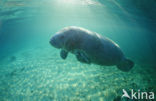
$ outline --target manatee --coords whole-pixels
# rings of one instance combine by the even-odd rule
[[[68,53],[71,53],[75,55],[78,61],[82,62],[80,63],[93,64],[91,63],[103,66],[111,66],[116,65],[118,69],[119,69],[122,71],[127,72],[131,70],[134,65],[133,61],[125,57],[125,56],[118,45],[114,42],[108,38],[104,37],[99,34],[80,27],[73,26],[69,26],[62,29],[54,34],[50,40],[50,44],[54,47],[58,49],[61,49],[60,55],[62,59],[66,59],[68,55]]]

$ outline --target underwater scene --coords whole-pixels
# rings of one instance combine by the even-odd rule
[[[156,0],[0,0],[0,101],[156,101],[155,95],[156,93]],[[56,39],[59,35],[63,35],[64,40],[61,38]],[[75,42],[70,41],[81,38],[82,39]],[[130,59],[128,61],[123,63],[123,61]],[[68,41],[68,45],[64,43]],[[81,44],[81,48],[77,46]],[[79,36],[73,36],[77,34]]]

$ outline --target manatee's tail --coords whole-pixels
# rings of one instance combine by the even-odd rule
[[[117,65],[118,66],[116,67],[122,71],[127,72],[131,70],[134,65],[134,62],[128,59],[125,59]]]

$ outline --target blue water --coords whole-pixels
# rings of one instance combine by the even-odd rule
[[[0,101],[77,101],[124,101],[126,100],[121,98],[122,94],[122,89],[133,89],[137,91],[139,89],[143,91],[156,91],[156,81],[155,77],[156,65],[156,34],[155,36],[156,16],[155,1],[153,0],[146,2],[146,0],[142,3],[138,0],[134,1],[126,0],[128,1],[120,0],[49,0],[45,1],[41,0],[28,1],[24,0],[1,0],[0,3]],[[121,48],[125,55],[135,62],[134,68],[129,72],[123,72],[119,70],[114,66],[100,66],[92,64],[93,65],[84,64],[77,61],[74,55],[70,54],[69,55],[66,60],[62,60],[60,56],[60,51],[49,44],[50,37],[65,26],[79,26],[98,33],[111,39],[117,43]]]

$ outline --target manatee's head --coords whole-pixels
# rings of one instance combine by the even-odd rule
[[[49,43],[54,47],[57,48],[63,48],[64,47],[65,37],[64,33],[61,33],[60,32],[56,33],[56,34],[51,37],[53,38],[51,38]]]
[[[71,43],[75,43],[71,41],[75,40],[73,39],[76,38],[75,35],[76,31],[76,27],[67,27],[63,28],[63,29],[59,31],[55,34],[53,36],[50,40],[50,43],[53,47],[58,48],[63,48],[68,49],[68,46],[71,46]]]

